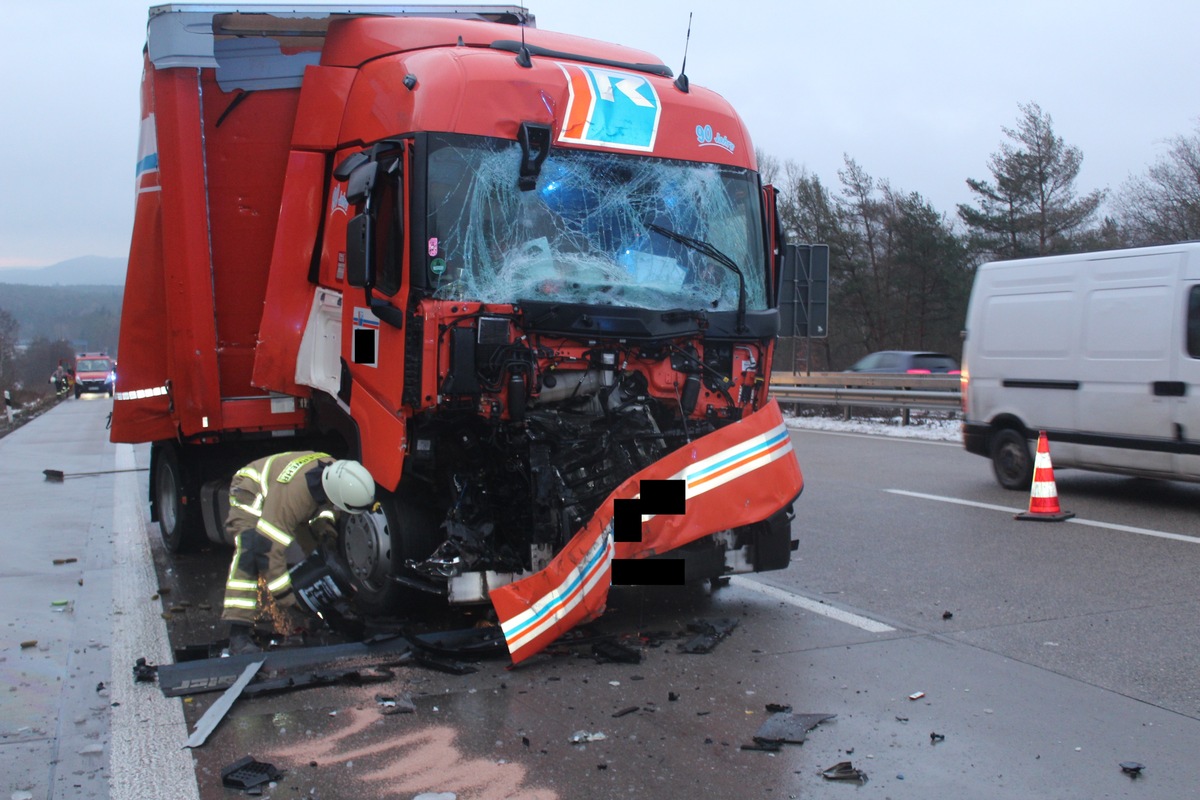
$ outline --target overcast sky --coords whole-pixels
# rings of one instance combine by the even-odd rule
[[[1115,189],[1163,155],[1167,138],[1195,132],[1200,115],[1199,47],[1200,5],[1189,0],[1128,2],[1044,0],[775,0],[530,0],[539,27],[623,43],[657,54],[678,73],[683,57],[689,11],[694,15],[686,66],[690,80],[725,95],[742,114],[760,151],[805,167],[835,190],[845,154],[898,190],[919,192],[939,211],[954,217],[956,203],[974,202],[964,180],[990,177],[986,161],[1006,140],[1001,128],[1016,126],[1020,103],[1035,102],[1052,117],[1055,132],[1085,155],[1076,190]],[[5,110],[0,139],[0,266],[40,266],[83,255],[125,256],[132,223],[141,57],[148,3],[131,0],[44,0],[4,4],[5,45],[0,50],[0,107]]]

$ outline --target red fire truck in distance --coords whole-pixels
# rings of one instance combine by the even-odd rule
[[[121,373],[110,430],[113,442],[151,442],[150,511],[173,551],[204,535],[222,542],[228,482],[234,470],[264,453],[307,447],[361,460],[378,482],[379,512],[353,517],[341,533],[339,552],[356,581],[356,600],[363,613],[395,612],[412,592],[438,593],[451,603],[492,602],[516,660],[603,609],[614,565],[649,558],[683,560],[687,581],[787,567],[793,546],[790,521],[803,478],[768,382],[779,322],[780,244],[773,189],[759,181],[751,138],[731,106],[643,51],[538,29],[520,6],[403,6],[384,7],[167,5],[151,8],[145,54],[136,209],[120,335]],[[616,501],[638,499],[645,480],[683,482],[685,514],[643,514],[640,540],[614,538]]]

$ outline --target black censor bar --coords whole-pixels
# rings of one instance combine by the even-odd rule
[[[640,497],[636,499],[615,499],[613,508],[614,542],[637,542],[641,540],[641,516],[646,515],[681,515],[686,513],[686,481],[679,479],[667,480],[640,480]],[[613,558],[611,565],[611,581],[613,585],[683,585],[685,581],[685,563],[683,559],[635,559]]]

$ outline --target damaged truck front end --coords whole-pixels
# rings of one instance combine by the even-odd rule
[[[753,171],[727,165],[554,148],[541,155],[534,170],[522,142],[440,133],[389,144],[383,157],[352,167],[369,172],[372,195],[347,190],[363,209],[348,227],[364,226],[378,250],[351,251],[348,273],[371,297],[389,268],[378,251],[389,249],[376,208],[400,207],[405,200],[423,210],[414,233],[422,246],[410,275],[413,289],[404,318],[407,425],[403,475],[379,514],[350,521],[344,552],[363,589],[361,602],[383,610],[413,589],[443,596],[453,603],[486,602],[498,588],[543,570],[632,479],[684,480],[663,458],[692,446],[699,461],[709,435],[765,415],[782,431],[778,408],[767,399],[767,376],[778,324],[763,192]],[[732,573],[786,568],[791,550],[791,504],[803,487],[798,467],[781,476],[765,505],[743,501],[727,526],[699,523],[664,546],[630,550],[636,559],[664,554],[684,560],[686,581],[713,579]]]

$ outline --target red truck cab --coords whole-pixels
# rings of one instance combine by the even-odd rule
[[[340,553],[357,584],[356,602],[367,612],[392,613],[414,592],[437,594],[451,603],[494,603],[516,657],[604,606],[612,562],[666,556],[686,560],[688,581],[788,567],[793,503],[804,484],[769,378],[780,322],[781,244],[772,188],[761,181],[750,136],[731,105],[641,50],[536,28],[530,11],[520,6],[256,6],[170,5],[151,9],[143,81],[136,211],[121,329],[122,383],[113,404],[112,441],[151,442],[150,508],[172,550],[199,534],[220,541],[229,476],[265,452],[309,448],[362,461],[379,484],[380,513],[356,515],[341,531]],[[686,515],[649,514],[639,542],[615,538],[614,503],[637,498],[645,479],[686,483]],[[559,608],[545,599],[564,588]]]

